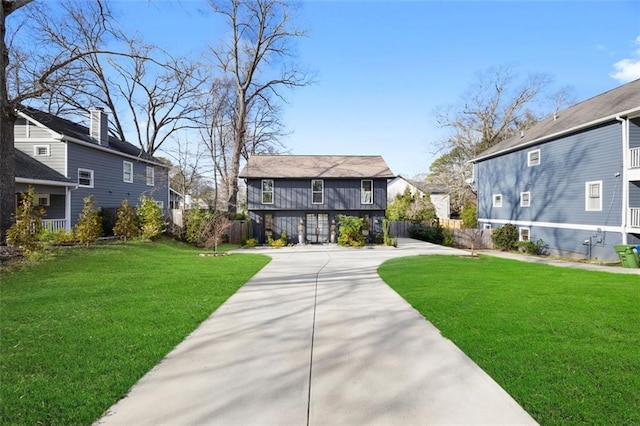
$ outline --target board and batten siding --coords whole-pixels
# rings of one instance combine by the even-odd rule
[[[274,179],[274,202],[270,204],[262,204],[261,179],[248,179],[247,186],[248,210],[295,210],[316,211],[339,210],[384,210],[387,204],[386,179],[372,179],[374,189],[373,204],[361,204],[361,181],[366,179],[324,179],[324,202],[320,204],[312,204],[311,179]]]
[[[615,122],[545,143],[482,161],[476,165],[476,178],[478,193],[478,219],[503,220],[581,224],[599,226],[621,226],[621,207],[622,181],[614,175],[622,170],[621,124]],[[585,211],[585,184],[592,181],[602,181],[603,188],[602,211]],[[540,149],[540,165],[527,167],[527,152]],[[530,192],[530,207],[520,207],[520,196],[522,192]],[[493,207],[493,194],[502,194],[502,207]]]
[[[155,172],[155,181],[154,186],[146,186],[146,168],[150,164],[107,152],[76,144],[70,143],[68,147],[68,176],[73,182],[78,182],[78,168],[93,170],[94,183],[93,188],[79,187],[71,192],[71,213],[72,223],[75,224],[83,206],[83,199],[92,193],[97,207],[118,208],[125,198],[134,206],[138,205],[140,196],[147,195],[163,203],[164,209],[168,208],[167,172],[165,168],[154,166]],[[124,182],[123,175],[123,161],[133,162],[133,183]]]

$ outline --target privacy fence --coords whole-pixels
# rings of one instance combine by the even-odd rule
[[[444,228],[449,229],[453,236],[455,246],[461,248],[488,249],[492,249],[493,245],[491,237],[492,233],[492,229],[461,229],[461,220],[446,219],[440,221],[440,225]],[[413,223],[408,221],[392,221],[390,224],[390,236],[393,238],[411,238],[410,230]]]

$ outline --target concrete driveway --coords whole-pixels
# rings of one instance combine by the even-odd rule
[[[176,425],[199,424],[227,425],[381,425],[468,424],[535,424],[534,420],[496,383],[378,277],[376,269],[385,259],[422,254],[466,255],[466,252],[410,240],[400,240],[398,248],[345,249],[334,246],[311,246],[256,250],[272,257],[272,261],[256,275],[130,390],[128,395],[112,407],[97,423],[107,425]]]

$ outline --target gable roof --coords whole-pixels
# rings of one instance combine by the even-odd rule
[[[109,146],[101,146],[91,137],[89,128],[66,119],[26,106],[21,106],[19,111],[32,119],[36,122],[59,134],[76,140],[94,145],[98,149],[102,148],[110,151],[140,158],[151,162],[160,163],[160,161],[147,153],[140,148],[128,142],[124,141],[110,135],[108,141]]]
[[[535,125],[525,132],[524,136],[517,135],[499,143],[483,152],[471,161],[473,162],[485,159],[568,134],[579,130],[615,120],[617,116],[625,117],[629,115],[640,114],[640,79],[633,81],[579,103],[546,118]]]
[[[253,155],[248,161],[239,176],[243,178],[394,178],[393,174],[381,156],[371,156],[303,155]]]
[[[19,150],[14,148],[15,156],[15,176],[16,180],[59,182],[62,184],[71,184],[67,186],[75,186],[76,184],[61,174]]]
[[[406,178],[400,174],[399,176],[395,177],[391,183],[398,181],[403,181],[407,184],[412,186],[416,189],[426,194],[448,194],[449,192],[447,188],[443,186],[430,184],[425,181],[421,181],[413,179]]]

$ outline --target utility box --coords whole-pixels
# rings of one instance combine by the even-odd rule
[[[640,257],[636,248],[636,246],[630,245],[615,245],[614,249],[618,255],[623,267],[630,268],[640,268]]]

